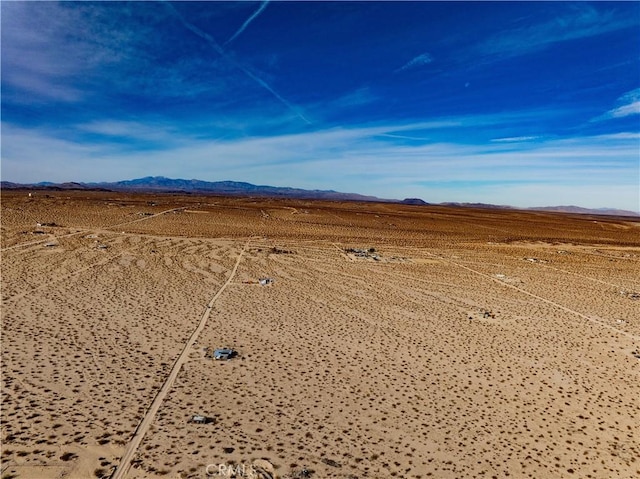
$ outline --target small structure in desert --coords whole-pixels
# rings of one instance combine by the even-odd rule
[[[372,259],[375,261],[380,261],[380,255],[376,253],[375,248],[367,248],[369,249],[361,248],[345,248],[345,252],[352,255],[357,258],[366,259]]]
[[[237,356],[237,352],[234,350],[230,348],[220,348],[214,350],[212,356],[214,360],[223,360],[225,361],[231,359],[236,356]]]
[[[190,423],[199,424],[208,424],[214,421],[213,420],[213,419],[209,417],[201,415],[192,415],[189,421]]]

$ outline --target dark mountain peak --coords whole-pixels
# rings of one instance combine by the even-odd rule
[[[419,198],[406,198],[400,202],[403,204],[410,205],[427,205],[430,203],[428,203],[423,200]]]

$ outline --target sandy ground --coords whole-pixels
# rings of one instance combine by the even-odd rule
[[[126,450],[133,452],[124,478],[208,478],[232,471],[243,477],[388,478],[532,477],[631,478],[640,475],[640,382],[640,223],[637,219],[443,207],[180,196],[127,195],[103,192],[39,192],[29,199],[26,192],[2,191],[2,478],[110,478]],[[226,363],[209,359],[205,349],[232,346],[240,355]],[[210,304],[203,329],[180,361],[173,383],[166,380]],[[207,425],[188,422],[195,413],[212,419]],[[137,429],[148,422],[139,445],[132,446]],[[273,284],[260,286],[258,278],[273,278]],[[167,393],[152,407],[164,384]],[[368,251],[359,257],[348,249]]]

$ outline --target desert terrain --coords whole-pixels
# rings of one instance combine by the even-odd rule
[[[640,476],[640,218],[435,206],[73,191],[24,191],[1,192],[2,478],[205,478],[214,477],[343,478],[631,478]],[[239,354],[226,362],[212,360],[212,349],[231,347]],[[206,418],[203,424],[190,421],[195,414]]]

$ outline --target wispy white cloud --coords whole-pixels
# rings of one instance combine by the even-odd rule
[[[635,114],[640,114],[640,100],[636,100],[631,103],[624,105],[613,110],[609,112],[609,115],[614,118],[618,118]]]
[[[30,183],[34,182],[43,181],[50,177],[54,181],[73,181],[72,177],[89,178],[98,171],[104,173],[111,167],[117,171],[120,165],[115,164],[110,167],[106,165],[97,165],[92,159],[97,156],[105,155],[110,150],[104,146],[87,145],[57,137],[54,132],[40,129],[30,129],[14,126],[2,121],[2,180]]]
[[[82,96],[82,92],[70,84],[69,80],[83,69],[83,58],[87,56],[86,45],[78,44],[75,48],[61,39],[61,33],[67,24],[79,19],[74,13],[61,8],[55,4],[45,3],[38,9],[33,9],[27,2],[2,2],[0,6],[2,15],[2,83],[13,88],[25,95],[21,98],[26,102],[46,100],[57,100],[67,102],[76,100]],[[59,49],[68,51],[66,55],[60,56],[55,54]],[[19,101],[17,97],[11,100]]]
[[[640,88],[628,92],[618,98],[616,107],[593,119],[590,121],[595,122],[617,118],[627,117],[631,115],[640,114]]]
[[[153,24],[162,20],[161,9],[150,9],[146,12],[149,25],[128,21],[129,10],[108,8],[105,2],[0,2],[2,17],[2,68],[3,102],[37,104],[56,102],[79,103],[91,97],[96,98],[96,89],[130,86],[134,81],[149,83],[154,75],[131,75],[131,71],[150,70],[149,58],[153,56],[153,49],[159,41],[150,32]]]
[[[420,137],[404,135],[401,135],[389,133],[382,133],[377,136],[379,136],[404,140],[421,141],[428,141],[431,139],[428,137]]]
[[[536,140],[540,138],[539,136],[519,136],[517,137],[509,137],[492,139],[491,141],[493,142],[502,143],[508,143],[523,142]]]
[[[100,139],[94,139],[94,143],[98,144],[101,143],[106,144],[116,141],[126,141],[136,145],[151,147],[155,145],[156,148],[165,147],[174,147],[181,143],[190,139],[170,124],[145,122],[113,120],[96,120],[76,126],[77,129],[80,134],[85,133],[96,135]]]
[[[262,2],[258,8],[241,26],[223,45],[224,46],[232,42],[247,28],[249,24],[261,14],[268,5],[269,0]]]
[[[395,71],[400,72],[420,67],[429,64],[433,62],[433,57],[428,53],[423,53],[413,58]]]
[[[356,90],[349,92],[334,100],[330,100],[329,103],[331,108],[348,108],[357,107],[375,102],[379,98],[367,87],[363,87]]]
[[[328,97],[318,101],[305,103],[305,111],[314,119],[314,123],[319,125],[327,123],[339,122],[343,122],[344,116],[353,113],[361,112],[363,107],[367,107],[381,100],[382,97],[377,94],[372,88],[366,86],[347,91],[336,97]]]
[[[637,25],[637,19],[632,16],[621,14],[614,9],[597,7],[583,3],[571,3],[566,12],[549,21],[502,32],[493,36],[479,45],[478,50],[483,54],[496,54],[502,56],[515,56],[540,50],[560,42],[595,36],[630,27]]]
[[[617,118],[636,114],[640,114],[640,87],[627,93],[619,98],[618,101],[619,106],[608,112],[607,115],[613,118]]]

